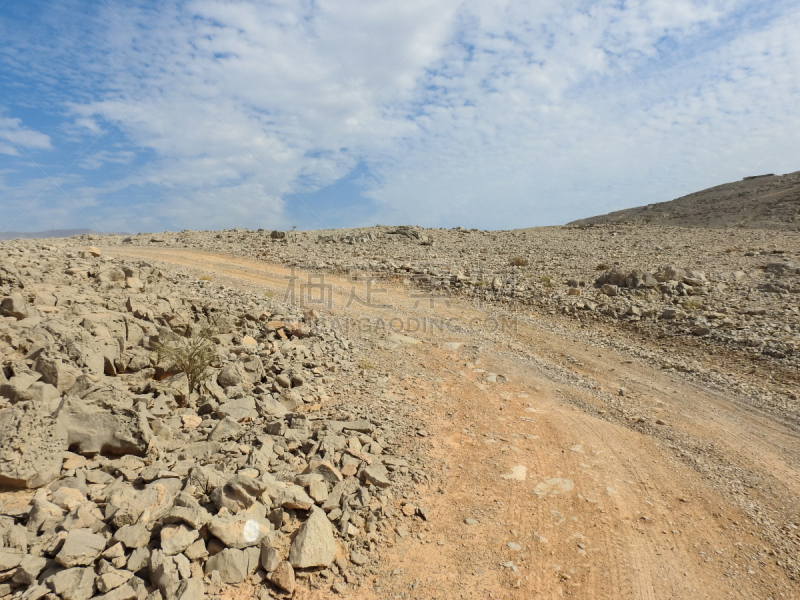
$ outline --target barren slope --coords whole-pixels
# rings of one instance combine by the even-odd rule
[[[780,176],[755,177],[713,187],[670,201],[651,204],[578,220],[567,224],[573,226],[582,226],[598,224],[643,223],[672,226],[725,228],[734,227],[796,230],[800,229],[800,171]]]

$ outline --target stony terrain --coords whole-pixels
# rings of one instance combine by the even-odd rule
[[[603,225],[494,232],[388,227],[291,233],[239,230],[14,241],[0,244],[0,443],[0,598],[245,598],[254,597],[519,598],[572,596],[613,598],[798,597],[800,538],[800,403],[797,397],[800,308],[800,232]],[[215,356],[197,390],[157,350],[194,337],[210,321]],[[314,280],[330,287],[328,302],[302,301]],[[446,317],[447,329],[418,329],[412,323]],[[346,318],[362,319],[356,327],[343,327]]]
[[[382,227],[348,230],[292,233],[278,241],[265,231],[188,232],[104,238],[104,243],[132,246],[191,248],[252,258],[272,264],[296,266],[315,272],[341,273],[355,279],[366,276],[402,283],[408,290],[424,290],[441,299],[460,298],[473,304],[502,306],[521,313],[564,314],[581,322],[611,322],[664,343],[677,343],[682,350],[663,359],[663,368],[692,372],[704,370],[691,358],[721,352],[733,360],[760,366],[774,372],[766,387],[760,383],[750,394],[759,406],[772,404],[798,418],[797,405],[785,406],[784,398],[796,400],[800,359],[800,233],[786,231],[706,229],[626,225],[604,225],[590,228],[552,227],[497,232],[457,229],[425,230],[413,227]],[[737,378],[737,369],[726,373],[721,363],[703,375],[722,385],[752,386]]]
[[[209,289],[206,282],[166,273],[145,263],[108,260],[95,248],[74,252],[36,243],[14,243],[1,251],[0,276],[4,292],[0,333],[3,368],[0,372],[0,485],[36,491],[0,504],[0,596],[83,598],[198,598],[246,580],[258,570],[266,593],[291,594],[299,578],[312,588],[324,584],[345,594],[369,569],[375,547],[406,520],[425,521],[426,508],[414,505],[407,489],[425,476],[405,435],[414,429],[405,418],[395,419],[404,409],[383,406],[381,377],[352,385],[358,355],[351,342],[300,315],[287,313],[261,296]],[[186,375],[159,361],[157,346],[179,336],[192,336],[192,328],[209,317],[215,324],[216,361],[198,391],[190,391]]]
[[[578,220],[568,224],[575,226],[628,223],[713,228],[755,228],[800,231],[800,171],[781,175],[767,175],[747,177],[740,181],[720,185],[673,200],[612,212],[607,214]]]

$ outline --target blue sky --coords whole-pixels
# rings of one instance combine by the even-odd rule
[[[184,2],[51,2],[0,0],[0,230],[28,231],[77,227],[126,232],[243,227],[308,229],[389,224],[502,229],[564,223],[577,218],[673,198],[751,174],[800,171],[800,5],[789,1],[707,0],[545,0],[539,3],[415,0],[383,2],[200,0]]]

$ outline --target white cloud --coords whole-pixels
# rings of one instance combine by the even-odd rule
[[[103,150],[89,155],[80,160],[80,164],[81,168],[89,170],[99,169],[107,163],[126,164],[130,164],[135,157],[135,153],[131,151],[111,151]]]
[[[95,35],[93,51],[77,53],[71,77],[81,89],[64,103],[69,114],[69,133],[93,142],[108,127],[125,141],[112,150],[96,149],[78,164],[99,172],[106,163],[131,164],[136,155],[153,157],[121,179],[82,187],[81,194],[93,199],[109,230],[131,222],[141,229],[158,229],[164,221],[199,228],[286,226],[298,208],[293,192],[310,192],[337,181],[363,163],[370,169],[362,184],[377,221],[501,227],[554,223],[643,202],[659,201],[739,177],[762,164],[769,170],[796,170],[797,138],[783,139],[800,121],[796,111],[800,10],[780,1],[768,9],[747,0],[699,0],[557,1],[532,4],[447,0],[394,3],[285,0],[270,4],[200,0],[150,9],[115,4],[90,22]],[[40,63],[35,72],[54,76]],[[114,198],[130,197],[122,208]]]
[[[17,118],[4,118],[0,117],[0,153],[15,156],[19,155],[19,147],[27,149],[52,149],[50,137],[44,134],[23,126],[21,120]]]
[[[424,106],[426,135],[407,140],[407,147],[375,162],[381,181],[370,193],[382,206],[380,221],[396,221],[409,214],[415,222],[501,227],[556,223],[616,208],[663,200],[746,175],[760,153],[759,144],[773,144],[789,126],[800,124],[793,104],[799,90],[797,80],[784,75],[796,72],[800,46],[790,35],[800,19],[797,11],[763,29],[741,35],[695,57],[670,63],[668,53],[653,61],[645,57],[633,63],[630,75],[620,69],[619,60],[594,60],[614,19],[594,16],[609,23],[598,30],[578,28],[579,37],[563,35],[556,39],[575,39],[554,54],[545,51],[543,64],[522,64],[522,57],[532,50],[505,45],[505,56],[497,58],[499,43],[481,27],[474,39],[473,59],[447,81],[443,97],[429,108]],[[628,52],[632,57],[652,53],[645,41],[660,37],[655,25],[647,36],[639,36]],[[675,45],[694,44],[695,23],[685,35],[675,34]],[[795,170],[798,153],[784,153],[783,170]],[[628,22],[628,29],[642,29],[649,21]],[[713,11],[704,11],[700,18],[719,19]],[[505,19],[525,27],[524,20]],[[460,64],[456,58],[449,58],[447,65]]]

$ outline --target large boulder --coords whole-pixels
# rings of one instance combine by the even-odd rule
[[[256,409],[261,416],[272,416],[281,417],[290,411],[280,402],[269,395],[265,395],[256,399]]]
[[[227,416],[219,421],[212,431],[209,433],[208,440],[212,442],[217,441],[217,442],[237,438],[241,434],[242,426],[229,416]]]
[[[302,525],[292,543],[289,555],[289,561],[294,568],[305,568],[321,566],[326,567],[332,563],[336,554],[336,544],[331,524],[324,512],[315,506],[308,520]]]
[[[111,542],[120,542],[130,549],[142,548],[147,546],[151,539],[151,534],[147,529],[145,523],[137,523],[135,524],[126,524],[121,526],[114,534]],[[123,505],[127,509],[133,502],[127,502],[119,493],[116,499],[115,514]]]
[[[243,549],[247,547],[258,545],[269,534],[272,529],[270,522],[266,519],[256,514],[241,513],[236,515],[226,515],[213,517],[208,527],[209,532],[216,537],[229,548]]]
[[[47,585],[57,595],[64,600],[87,600],[94,595],[95,587],[95,574],[93,568],[75,567],[59,571],[47,579]]]
[[[69,358],[79,366],[88,368],[91,372],[97,375],[107,374],[112,375],[116,374],[115,363],[119,358],[120,350],[117,339],[89,336],[85,338],[71,338],[64,341]]]
[[[221,404],[216,411],[217,416],[221,419],[228,416],[237,421],[241,421],[247,418],[253,419],[258,416],[256,409],[256,400],[252,397],[245,397],[243,398],[230,400]]]
[[[189,383],[186,374],[179,373],[168,377],[160,381],[156,381],[152,382],[150,387],[151,391],[161,395],[165,395],[172,396],[179,406],[184,406],[189,402],[190,396]]]
[[[658,279],[662,279],[665,281],[671,281],[669,280],[679,281],[686,277],[688,272],[683,268],[672,265],[670,265],[662,268],[658,275],[662,276]]]
[[[103,535],[92,533],[91,529],[74,529],[68,533],[63,545],[61,549],[55,558],[58,563],[67,568],[79,566],[87,566],[93,564],[95,560],[105,548],[106,544],[106,540]]]
[[[0,315],[5,316],[10,316],[20,320],[30,317],[38,316],[38,312],[34,309],[28,306],[26,299],[19,293],[15,293],[3,298],[0,302]]]
[[[41,355],[37,360],[34,369],[41,374],[41,381],[56,387],[59,392],[63,394],[70,389],[80,374],[80,371],[58,359]]]
[[[244,382],[248,381],[248,376],[243,366],[239,363],[232,363],[225,366],[219,373],[217,377],[217,381],[220,386],[224,388],[243,384]]]
[[[293,593],[295,586],[295,574],[291,564],[287,561],[281,561],[269,577],[270,582],[274,584],[278,587],[284,590],[289,594]]]
[[[163,526],[160,533],[161,550],[168,556],[173,556],[184,551],[190,545],[199,537],[198,531],[187,526],[182,524],[168,524]]]
[[[98,453],[116,455],[129,454],[144,455],[152,436],[152,432],[145,415],[145,408],[134,405],[134,398],[121,381],[105,378],[78,395],[68,395],[63,400],[57,414],[58,422],[67,432],[69,449],[75,452],[85,454],[94,454]]]
[[[244,580],[258,568],[259,562],[260,550],[256,547],[252,547],[244,550],[240,550],[231,548],[227,548],[209,558],[205,565],[205,573],[210,574],[214,571],[218,571],[222,580],[227,583],[232,584],[238,583]]]
[[[7,398],[12,401],[24,401],[24,399],[18,399],[18,396],[29,388],[29,387],[40,379],[40,374],[24,368],[20,368],[15,365],[13,374],[10,379],[6,380],[5,375],[0,380],[0,395]]]
[[[658,282],[655,276],[643,272],[639,270],[623,271],[618,266],[613,269],[605,272],[597,278],[594,284],[596,288],[602,288],[605,286],[615,286],[618,288],[652,288],[656,286]],[[615,294],[606,294],[610,296]]]
[[[56,387],[38,380],[32,384],[25,390],[16,394],[16,402],[26,401],[30,401],[46,407],[51,412],[56,410],[60,403],[61,395]]]
[[[25,488],[36,488],[49,484],[60,475],[64,452],[68,447],[66,430],[53,418],[46,406],[30,402],[22,402],[0,412],[0,485],[7,485]]]
[[[155,521],[167,515],[173,503],[174,495],[163,483],[155,482],[149,484],[143,490],[136,490],[132,486],[123,483],[109,492],[105,509],[106,518],[116,527],[121,529],[127,525],[134,525],[126,536],[121,535],[119,540],[136,547],[145,534],[135,526]]]
[[[180,580],[177,567],[172,557],[168,556],[160,550],[156,549],[150,555],[148,563],[148,567],[151,583],[156,586],[164,598],[172,598],[178,589]]]

